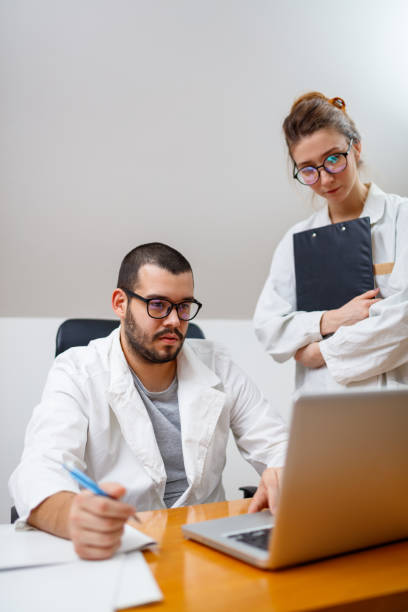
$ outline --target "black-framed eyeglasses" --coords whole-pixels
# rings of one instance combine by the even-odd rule
[[[308,166],[298,169],[295,163],[294,165],[293,172],[293,178],[297,179],[301,184],[311,186],[320,180],[320,169],[322,168],[330,174],[336,174],[344,171],[347,166],[347,157],[351,149],[353,139],[350,139],[349,147],[346,152],[338,153],[333,153],[325,159],[322,165],[316,167],[314,166]]]
[[[169,300],[161,298],[146,298],[126,288],[121,289],[130,297],[134,297],[146,303],[147,313],[151,318],[160,319],[167,317],[175,307],[179,318],[181,321],[189,321],[195,318],[202,306],[202,303],[193,298],[178,303],[174,303]]]

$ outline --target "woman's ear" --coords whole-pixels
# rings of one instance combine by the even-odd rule
[[[356,163],[358,163],[360,159],[361,153],[362,148],[361,141],[355,141],[357,142],[353,142],[352,148],[354,152],[355,160],[356,158]]]

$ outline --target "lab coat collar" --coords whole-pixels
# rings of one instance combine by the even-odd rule
[[[383,216],[385,207],[386,195],[378,186],[373,183],[369,184],[369,189],[365,203],[360,217],[370,217],[370,224],[372,225],[379,221]],[[315,227],[332,224],[328,210],[328,205],[326,204],[316,213],[315,222]]]
[[[369,184],[369,190],[362,213],[361,212],[361,217],[370,217],[370,224],[372,225],[379,221],[383,217],[385,208],[386,195],[378,186],[373,183]]]
[[[186,340],[177,358],[177,375],[179,382],[197,384],[198,381],[201,386],[207,386],[211,387],[216,386],[220,383],[220,378],[199,359],[187,340]],[[116,394],[120,394],[126,391],[129,385],[129,380],[133,380],[120,341],[120,326],[111,333],[112,342],[110,352],[110,368],[111,376],[109,390]]]
[[[179,382],[188,383],[199,384],[200,386],[211,387],[217,386],[221,381],[214,371],[207,367],[189,344],[189,340],[186,340],[180,353],[177,360],[177,374]]]

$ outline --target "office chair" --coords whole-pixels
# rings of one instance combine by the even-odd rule
[[[239,487],[239,491],[240,489],[243,493],[243,497],[246,498],[252,498],[254,495],[258,487],[250,485],[252,486],[245,486]]]

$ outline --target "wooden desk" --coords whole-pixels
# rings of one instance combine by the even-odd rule
[[[164,595],[162,603],[137,608],[133,610],[154,610],[158,612],[241,612],[278,612],[298,610],[314,610],[358,612],[399,612],[408,610],[408,542],[398,543],[281,571],[268,571],[257,569],[214,550],[183,538],[181,531],[182,524],[230,515],[243,514],[247,509],[248,499],[167,510],[140,513],[143,523],[143,531],[152,536],[160,543],[160,552],[145,552],[145,557]]]

